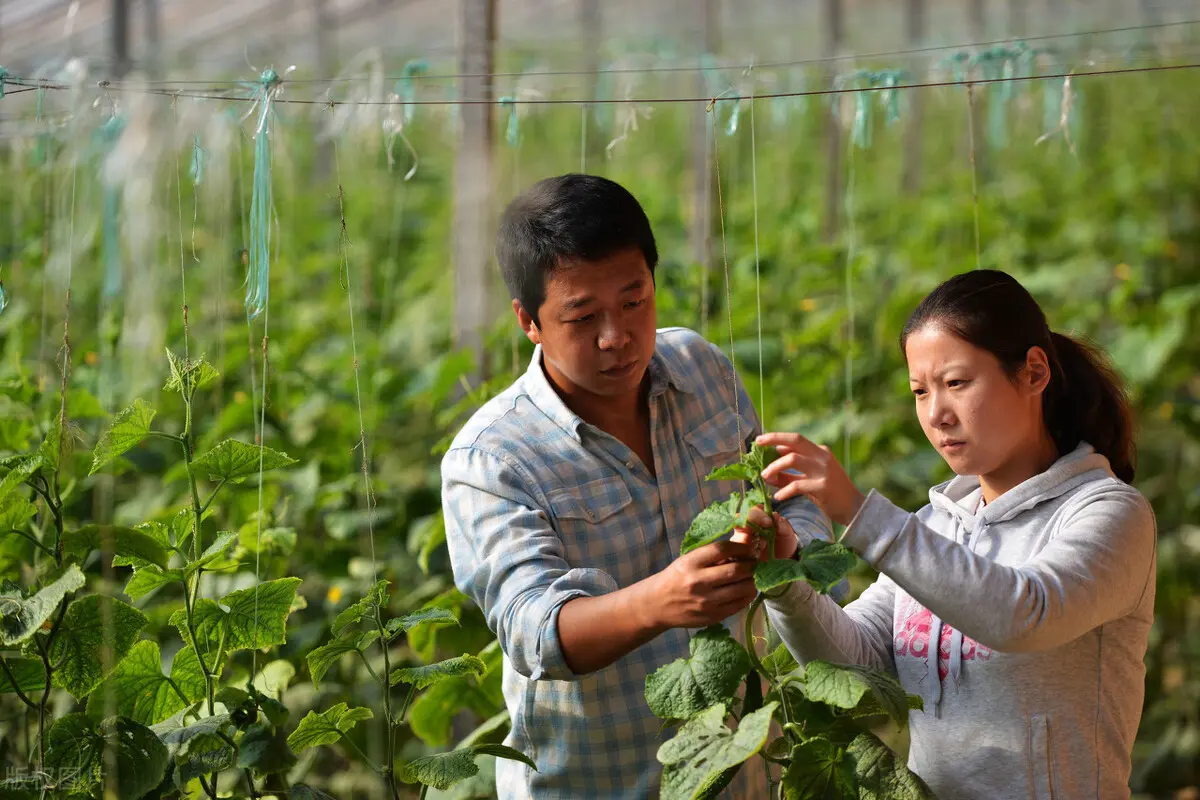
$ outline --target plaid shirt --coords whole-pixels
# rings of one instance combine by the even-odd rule
[[[743,487],[736,481],[705,481],[710,470],[735,459],[760,431],[756,412],[741,382],[737,381],[739,418],[735,411],[732,365],[720,350],[689,329],[660,328],[650,370],[650,425],[657,478],[651,475],[628,446],[570,412],[542,371],[540,345],[526,373],[472,416],[454,440],[442,463],[443,499],[448,544],[456,585],[479,605],[503,649],[503,690],[513,725],[505,743],[529,755],[539,767],[536,773],[517,761],[497,760],[497,788],[502,798],[636,798],[657,796],[661,771],[656,750],[675,733],[651,713],[643,695],[646,677],[662,666],[689,654],[690,629],[672,629],[595,673],[575,675],[563,659],[557,628],[558,611],[567,600],[617,591],[664,569],[677,557],[686,531],[701,509]],[[814,535],[831,539],[830,521],[807,500],[797,499],[780,507],[805,542]],[[766,781],[760,768],[743,770],[727,792],[741,799],[765,795]],[[744,611],[725,621],[740,641]]]

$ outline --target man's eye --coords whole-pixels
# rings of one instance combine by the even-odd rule
[[[577,324],[589,322],[594,318],[594,314],[589,314],[582,317],[570,320],[569,321],[570,324]]]
[[[631,301],[626,304],[627,308],[636,308],[640,307],[645,303],[645,299],[640,299],[635,301]]]
[[[924,396],[927,390],[918,388],[919,389],[913,389],[912,392],[917,398]]]

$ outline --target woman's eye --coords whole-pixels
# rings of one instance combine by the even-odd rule
[[[947,386],[950,388],[955,388],[965,386],[967,383],[967,381],[962,379],[955,379],[947,381]]]
[[[918,398],[923,396],[926,394],[926,390],[918,388],[919,389],[913,389],[912,392]]]

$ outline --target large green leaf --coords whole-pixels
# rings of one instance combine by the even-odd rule
[[[742,505],[741,493],[734,492],[724,501],[714,503],[702,511],[693,521],[685,535],[681,548],[681,555],[716,541],[731,533],[738,524]]]
[[[818,592],[827,593],[842,580],[855,565],[858,559],[854,552],[840,543],[828,542],[821,539],[813,539],[800,552],[800,562],[805,568],[805,578]]]
[[[98,721],[114,714],[129,718],[144,725],[154,725],[170,717],[188,704],[171,685],[171,681],[163,674],[158,642],[151,640],[143,640],[136,643],[126,656],[100,685],[88,697],[87,714]]]
[[[0,501],[0,536],[13,530],[23,530],[27,522],[37,514],[37,507],[25,497],[17,496]]]
[[[717,704],[693,717],[683,725],[675,737],[663,744],[657,752],[658,761],[664,765],[661,793],[662,800],[690,800],[704,796],[715,783],[722,780],[727,771],[743,763],[762,748],[768,736],[772,715],[778,703],[771,702],[757,711],[742,718],[735,733],[723,724],[727,712],[724,704]]]
[[[135,571],[126,584],[124,591],[129,598],[137,600],[149,593],[171,583],[183,581],[183,570],[175,569],[164,570],[150,564]]]
[[[194,647],[188,645],[178,651],[173,658],[170,672],[171,678],[187,698],[189,703],[197,702],[207,695],[207,686],[203,671]]]
[[[228,607],[228,612],[214,601],[203,597],[194,604],[192,618],[196,631],[196,649],[212,669],[228,652],[245,649],[256,649],[283,644],[286,640],[286,620],[296,596],[296,589],[300,582],[300,578],[288,577],[262,583],[254,587],[233,592],[221,598],[221,603]],[[186,609],[178,609],[169,620],[178,629],[186,644],[193,644],[187,621]]]
[[[479,755],[489,755],[522,762],[537,772],[536,764],[523,753],[507,746],[496,744],[484,744],[416,759],[405,766],[400,772],[400,779],[407,783],[421,783],[439,790],[446,790],[458,782],[475,775],[479,771],[474,759]]]
[[[210,480],[222,480],[239,482],[248,477],[259,474],[260,470],[264,472],[294,464],[298,462],[286,454],[269,448],[257,446],[230,439],[222,442],[196,459],[193,463],[194,470],[201,474],[207,475]]]
[[[35,455],[21,457],[10,466],[9,470],[0,481],[0,502],[6,502],[8,497],[12,493],[43,466],[43,461],[40,455]]]
[[[433,664],[414,667],[396,668],[389,677],[389,685],[393,686],[401,682],[412,684],[419,690],[449,678],[474,674],[481,675],[486,669],[485,663],[475,656],[465,654],[461,656],[448,659]]]
[[[303,718],[298,726],[288,737],[287,743],[293,752],[298,753],[310,747],[331,744],[336,742],[360,721],[370,719],[374,716],[370,709],[362,707],[349,708],[344,701],[321,713],[311,711]]]
[[[385,626],[390,640],[401,633],[405,633],[423,625],[441,625],[458,624],[458,620],[454,613],[448,609],[439,607],[425,607],[415,612],[396,618],[390,619]]]
[[[854,758],[828,740],[820,738],[813,738],[793,748],[790,758],[791,762],[783,774],[781,784],[785,800],[857,800],[858,794]]]
[[[115,789],[117,798],[137,800],[155,789],[163,781],[169,761],[168,750],[150,729],[130,719],[114,716],[98,725],[85,714],[70,714],[59,719],[51,729],[47,737],[48,748],[45,765],[50,774],[80,778],[84,786],[98,782],[104,772],[108,754],[115,754]]]
[[[769,675],[779,678],[798,669],[799,665],[795,658],[785,644],[780,644],[776,649],[761,660],[763,667]]]
[[[94,550],[110,548],[114,555],[155,565],[161,569],[166,567],[170,554],[168,550],[158,538],[143,530],[119,526],[90,524],[65,533],[63,537],[64,554],[81,560]]]
[[[804,675],[804,692],[810,700],[821,702],[843,709],[856,709],[863,701],[865,695],[871,697],[876,708],[880,708],[899,724],[906,724],[908,716],[908,697],[896,679],[889,675],[860,665],[837,665],[815,659],[806,664]]]
[[[30,638],[55,612],[66,595],[83,587],[85,580],[83,573],[72,564],[59,578],[27,599],[0,592],[0,644],[9,647],[18,645]]]
[[[733,697],[751,665],[749,656],[742,645],[737,642],[723,625],[717,624],[699,631],[689,642],[690,657],[678,659],[660,668],[646,679],[645,694],[648,705],[657,717],[672,720],[688,719],[718,703],[728,703]]]
[[[15,688],[4,671],[0,669],[0,693],[10,693],[18,689],[27,696],[32,692],[39,692],[45,689],[45,667],[39,659],[6,656],[2,659],[16,681]]]
[[[869,732],[860,734],[850,745],[848,751],[855,761],[855,771],[859,789],[858,797],[862,800],[935,800],[935,795],[919,776],[909,770],[904,762],[879,738]]]
[[[149,404],[139,398],[132,405],[120,412],[102,434],[93,452],[93,461],[89,474],[94,474],[110,461],[140,443],[149,433],[151,424],[156,412]]]
[[[236,750],[222,738],[214,733],[204,733],[193,737],[187,744],[182,753],[176,757],[175,784],[183,790],[191,780],[235,767],[237,760]]]
[[[106,677],[102,669],[106,663],[113,669],[123,659],[137,640],[138,634],[147,622],[146,616],[134,607],[113,598],[96,595],[89,595],[75,600],[69,605],[62,625],[50,646],[50,658],[55,667],[52,684],[65,689],[79,700],[85,697]]]

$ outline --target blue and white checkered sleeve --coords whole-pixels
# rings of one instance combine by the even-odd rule
[[[442,498],[448,546],[456,586],[476,602],[517,673],[534,680],[569,680],[581,678],[567,664],[561,648],[557,621],[561,606],[575,597],[597,596],[619,589],[611,575],[597,569],[573,568],[565,561],[563,543],[528,488],[536,485],[515,461],[471,446],[449,451],[442,461]]]
[[[801,496],[786,500],[774,509],[789,521],[796,532],[801,548],[816,538],[832,542],[835,538],[831,520],[819,507],[806,497]],[[739,375],[736,381],[738,395],[738,405],[744,423],[749,430],[745,443],[747,450],[762,431],[759,416]],[[839,603],[849,595],[850,587],[848,580],[843,580],[829,592]],[[718,357],[723,371],[732,369],[731,363],[722,351],[714,346],[714,350]]]

